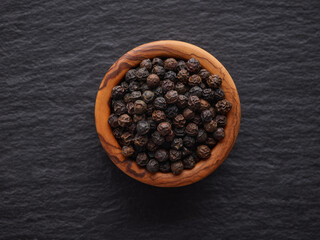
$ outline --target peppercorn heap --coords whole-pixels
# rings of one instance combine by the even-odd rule
[[[176,175],[180,174],[184,169],[192,169],[199,160],[210,158],[211,150],[218,142],[224,138],[224,128],[227,122],[226,116],[232,106],[230,102],[225,99],[224,91],[220,88],[222,80],[218,75],[213,75],[205,69],[201,69],[201,65],[197,59],[191,58],[187,62],[168,57],[165,61],[159,58],[143,60],[138,68],[129,70],[120,84],[112,88],[111,114],[108,121],[115,137],[121,146],[123,155],[128,158],[134,159],[139,166],[145,168],[152,173],[159,171],[166,173],[171,172]]]

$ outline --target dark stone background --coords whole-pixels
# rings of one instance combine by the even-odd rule
[[[320,78],[320,1],[223,1],[208,2],[192,1],[167,1],[143,2],[79,0],[75,1],[16,1],[6,0],[0,2],[0,222],[0,239],[300,239],[320,239],[320,128]],[[129,178],[115,167],[107,157],[99,142],[94,123],[94,103],[99,84],[109,67],[125,52],[143,43],[161,39],[174,39],[189,42],[204,48],[218,58],[229,71],[238,88],[242,109],[241,129],[235,146],[225,163],[209,177],[193,185],[176,189],[164,189],[147,186]]]

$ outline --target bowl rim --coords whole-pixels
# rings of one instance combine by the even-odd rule
[[[129,176],[137,180],[146,184],[161,187],[178,187],[188,185],[199,181],[213,172],[226,159],[234,145],[240,128],[241,113],[240,100],[236,87],[230,75],[223,65],[213,56],[209,53],[201,48],[189,43],[173,40],[162,40],[147,43],[139,46],[129,51],[118,59],[110,68],[105,75],[101,83],[96,97],[95,106],[95,120],[96,128],[101,144],[109,157],[117,167]],[[111,130],[108,120],[110,113],[110,101],[112,88],[121,81],[128,70],[136,66],[144,59],[154,57],[172,57],[186,60],[193,57],[199,60],[202,67],[206,69],[213,74],[217,74],[223,79],[221,88],[224,90],[226,99],[231,102],[233,106],[227,117],[228,122],[225,128],[225,138],[221,141],[212,149],[210,158],[197,163],[194,168],[189,170],[185,169],[181,174],[176,176],[171,173],[164,173],[158,172],[154,174],[149,173],[146,169],[138,166],[135,162],[125,158],[121,153],[121,149]]]

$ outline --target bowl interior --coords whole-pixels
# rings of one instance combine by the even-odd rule
[[[131,177],[146,184],[163,187],[175,187],[187,185],[198,181],[212,173],[226,158],[230,152],[235,142],[239,130],[241,114],[239,97],[234,83],[230,75],[220,62],[210,54],[204,50],[194,45],[178,41],[166,40],[168,41],[158,41],[145,44],[131,50],[114,63],[104,77],[98,91],[95,107],[95,119],[97,132],[102,145],[111,160],[124,172]],[[159,173],[151,174],[144,169],[139,167],[134,161],[128,160],[122,155],[121,148],[116,140],[108,123],[108,119],[110,114],[110,101],[112,88],[120,82],[128,70],[137,66],[143,59],[156,57],[172,57],[187,60],[193,57],[199,60],[203,68],[205,68],[213,74],[219,75],[222,79],[222,88],[225,93],[225,98],[231,102],[233,107],[227,116],[227,124],[225,128],[225,138],[221,141],[213,148],[209,159],[198,162],[192,170],[184,170],[180,175],[176,176],[171,173]]]

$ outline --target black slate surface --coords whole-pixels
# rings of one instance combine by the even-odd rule
[[[0,2],[0,226],[0,239],[300,239],[320,239],[320,128],[320,73],[320,4],[319,0],[307,1],[207,1],[97,1],[93,0],[61,1],[13,1],[5,0]],[[193,185],[176,189],[161,189],[142,184],[128,177],[116,168],[106,155],[95,132],[94,115],[94,103],[99,84],[111,64],[129,50],[143,43],[161,39],[175,39],[192,43],[207,50],[219,59],[229,71],[238,88],[242,109],[241,129],[235,146],[225,163],[209,177]]]

